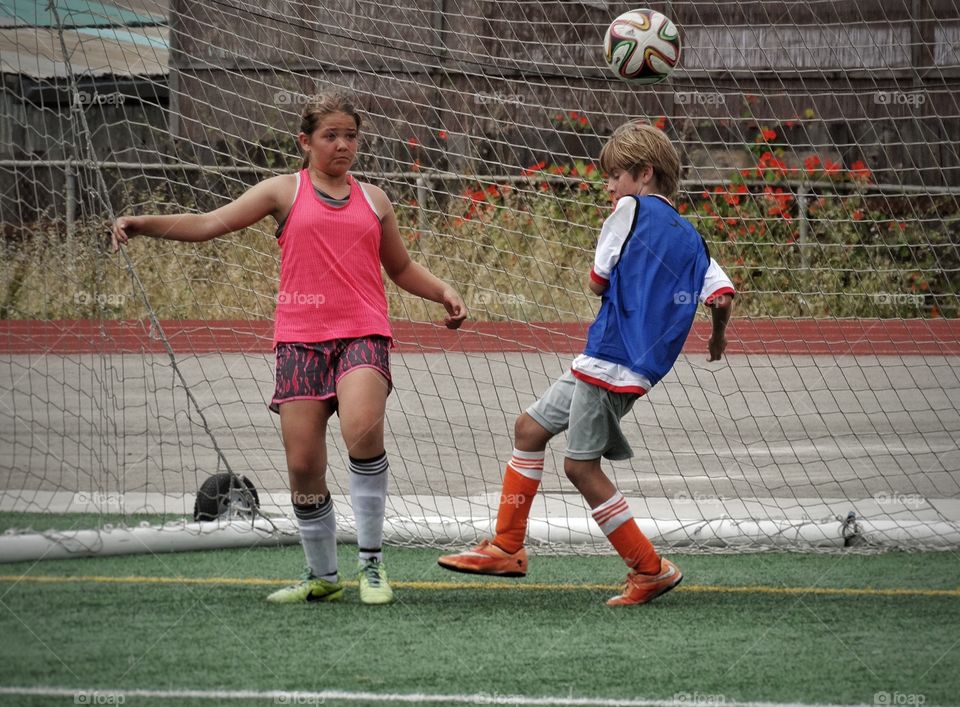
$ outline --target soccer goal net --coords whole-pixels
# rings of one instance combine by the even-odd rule
[[[107,221],[120,214],[210,211],[264,178],[299,169],[298,116],[308,97],[333,87],[351,90],[365,114],[356,176],[387,190],[411,256],[460,289],[471,311],[471,321],[458,333],[443,329],[441,309],[387,285],[396,339],[386,430],[392,473],[387,523],[392,543],[465,544],[489,533],[516,417],[571,363],[599,304],[585,286],[600,225],[611,208],[596,160],[605,138],[625,120],[644,117],[667,132],[682,153],[683,183],[676,209],[696,226],[739,290],[726,358],[707,363],[708,315],[700,314],[676,368],[623,420],[636,457],[604,466],[653,540],[662,548],[725,549],[871,547],[924,548],[960,545],[960,302],[960,154],[960,11],[954,2],[781,3],[764,0],[653,3],[680,28],[680,65],[664,83],[638,87],[612,75],[600,47],[608,24],[629,5],[608,2],[453,0],[282,2],[158,0],[56,0],[1,9],[0,213],[4,227],[0,265],[0,513],[8,547],[25,547],[36,530],[45,556],[168,543],[293,539],[279,420],[266,409],[273,391],[271,320],[277,294],[279,254],[271,221],[199,246],[135,238],[118,256],[108,253]],[[531,544],[587,550],[607,547],[580,497],[562,474],[563,436],[549,448],[542,492],[532,510]],[[346,456],[335,418],[329,433],[329,474],[336,499],[346,496]],[[347,503],[341,505],[345,538],[352,530]]]

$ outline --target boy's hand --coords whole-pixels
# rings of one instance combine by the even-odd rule
[[[462,299],[456,290],[449,288],[443,291],[441,302],[449,315],[444,319],[444,323],[447,328],[454,330],[459,328],[468,315],[467,309]]]
[[[708,361],[720,361],[727,345],[727,341],[725,335],[721,334],[719,336],[715,334],[711,336],[708,344],[709,356]]]

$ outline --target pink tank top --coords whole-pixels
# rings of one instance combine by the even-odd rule
[[[316,194],[306,169],[300,173],[298,191],[278,242],[281,251],[280,282],[275,313],[274,345],[283,342],[313,343],[342,338],[376,335],[392,338],[380,262],[381,224],[358,184],[349,174],[350,195],[348,203],[340,209],[326,204]]]

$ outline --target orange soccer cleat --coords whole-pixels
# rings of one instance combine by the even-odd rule
[[[683,575],[677,566],[666,559],[661,559],[661,571],[655,575],[640,574],[632,570],[628,575],[623,593],[608,600],[607,604],[611,606],[617,606],[647,603],[676,587],[682,580]]]
[[[521,547],[516,553],[508,553],[495,545],[488,540],[484,540],[475,548],[452,555],[443,556],[438,559],[438,564],[445,569],[463,573],[491,575],[510,577],[522,577],[526,575],[528,561],[526,550]]]

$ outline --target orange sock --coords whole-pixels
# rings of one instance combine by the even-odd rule
[[[497,516],[496,531],[493,543],[504,551],[511,553],[519,551],[524,544],[529,513],[540,483],[544,460],[544,452],[526,452],[515,449],[512,457],[506,468]]]
[[[661,560],[649,539],[644,535],[630,512],[628,504],[620,492],[616,492],[612,497],[593,510],[592,515],[617,552],[631,569],[641,574],[656,574],[660,572]]]

